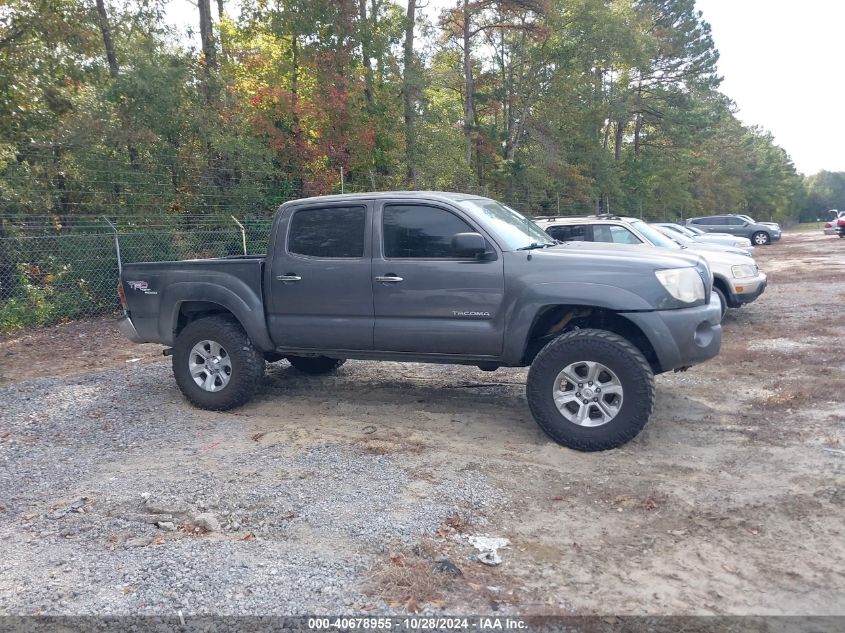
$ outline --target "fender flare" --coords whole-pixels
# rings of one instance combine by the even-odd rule
[[[252,343],[260,350],[264,352],[276,350],[267,328],[261,298],[244,283],[240,283],[237,292],[218,283],[198,281],[175,282],[167,287],[166,295],[162,297],[159,321],[159,331],[163,342],[173,345],[182,304],[193,301],[218,305],[224,310],[232,314],[244,329]]]

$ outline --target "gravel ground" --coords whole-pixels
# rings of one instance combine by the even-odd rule
[[[2,468],[0,475],[4,520],[0,540],[25,546],[6,549],[0,568],[0,604],[5,612],[128,614],[156,614],[182,608],[186,613],[263,614],[334,612],[338,606],[353,607],[360,596],[355,585],[371,558],[383,552],[386,544],[412,544],[424,534],[433,533],[447,516],[464,507],[494,503],[499,493],[481,476],[470,471],[457,480],[440,481],[423,496],[415,495],[401,455],[379,454],[378,446],[367,448],[320,441],[303,448],[263,442],[258,436],[244,438],[240,415],[211,413],[187,407],[174,387],[168,365],[158,364],[91,374],[74,379],[46,378],[12,385],[4,389]],[[191,529],[211,517],[212,531]]]
[[[0,614],[61,614],[136,615],[469,612],[580,614],[845,614],[845,421],[841,409],[845,370],[840,331],[845,255],[835,240],[786,235],[783,242],[758,251],[773,284],[758,302],[727,315],[722,356],[689,372],[659,376],[655,414],[642,434],[622,449],[598,454],[575,453],[551,443],[534,425],[524,399],[524,369],[485,373],[472,368],[350,361],[333,376],[304,377],[284,362],[270,365],[257,399],[237,411],[216,414],[191,408],[181,397],[157,348],[113,341],[100,321],[39,331],[3,341],[0,427]],[[499,567],[481,566],[466,538],[476,533],[509,538]],[[444,557],[463,572],[453,577]]]

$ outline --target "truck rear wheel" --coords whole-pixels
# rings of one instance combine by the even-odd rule
[[[252,397],[259,385],[264,371],[265,358],[252,344],[242,327],[232,319],[220,316],[213,316],[196,320],[187,325],[177,337],[173,348],[172,361],[174,375],[178,386],[189,401],[201,408],[211,410],[226,410],[242,405]]]
[[[527,398],[535,422],[557,443],[581,451],[597,451],[616,448],[625,444],[640,432],[650,417],[653,407],[655,385],[652,370],[641,352],[623,337],[604,330],[584,329],[564,334],[554,339],[541,350],[530,367],[527,383]]]
[[[291,356],[287,356],[288,360],[294,368],[303,373],[314,375],[329,373],[335,370],[345,363],[345,359],[335,359],[322,356],[313,357]]]

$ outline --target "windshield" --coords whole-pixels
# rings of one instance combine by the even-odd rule
[[[688,237],[692,238],[697,234],[692,229],[679,225],[675,224],[671,226],[674,231]]]
[[[516,211],[495,201],[487,199],[466,199],[457,203],[474,218],[481,222],[505,242],[509,249],[514,250],[534,246],[551,246],[558,243],[539,226]]]
[[[640,220],[631,221],[631,225],[638,231],[652,244],[657,247],[678,249],[681,248],[678,243],[669,238],[659,231]]]
[[[704,231],[695,227],[689,226],[685,226],[687,227],[682,227],[696,235],[704,235],[705,233]]]
[[[670,229],[663,227],[652,227],[654,228],[670,239],[678,243],[685,244],[695,242],[690,237],[683,233],[673,231]]]

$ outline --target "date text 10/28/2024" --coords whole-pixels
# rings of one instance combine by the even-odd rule
[[[493,617],[482,616],[478,617],[316,617],[308,619],[308,628],[315,630],[372,630],[376,631],[399,630],[515,630],[524,630],[528,628],[526,623],[519,618]]]

